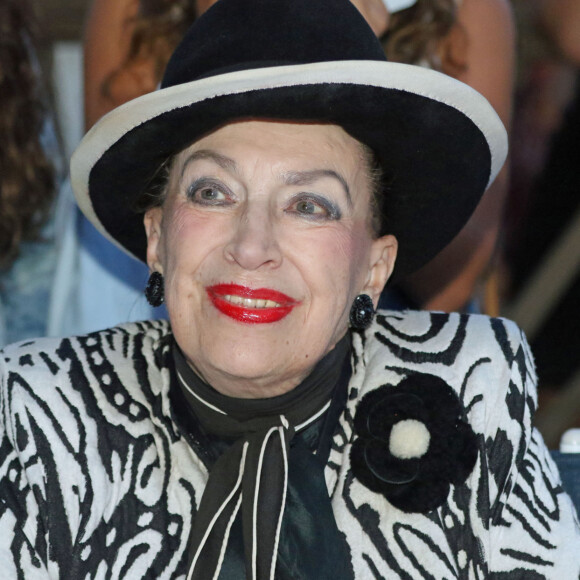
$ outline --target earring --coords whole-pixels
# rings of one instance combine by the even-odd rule
[[[150,275],[144,291],[145,296],[149,304],[154,307],[160,306],[164,301],[164,282],[162,274],[154,270]]]
[[[375,314],[375,312],[372,300],[367,294],[359,294],[355,299],[351,308],[349,319],[351,328],[358,330],[364,330],[368,328],[372,322]]]

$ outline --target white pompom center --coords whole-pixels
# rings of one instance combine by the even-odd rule
[[[403,459],[419,458],[425,454],[429,448],[430,438],[430,434],[424,423],[414,419],[407,419],[399,422],[394,425],[392,429],[389,444],[389,448],[392,455],[398,458]]]

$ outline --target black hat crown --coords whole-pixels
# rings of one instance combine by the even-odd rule
[[[194,23],[171,58],[161,85],[164,88],[230,72],[258,68],[351,60],[386,60],[381,44],[354,5],[348,0],[220,0]]]

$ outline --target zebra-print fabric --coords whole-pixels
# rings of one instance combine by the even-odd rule
[[[381,312],[365,334],[353,336],[353,369],[347,406],[337,428],[325,475],[338,526],[347,539],[355,578],[452,579],[488,578],[577,580],[580,572],[580,534],[574,507],[561,488],[558,473],[531,421],[536,402],[533,363],[524,338],[513,323],[478,316]],[[187,539],[208,472],[174,422],[169,402],[169,325],[159,321],[125,325],[90,335],[62,340],[42,339],[5,348],[1,364],[0,413],[0,577],[33,579],[184,578],[187,573]],[[452,488],[446,503],[428,514],[409,514],[398,511],[383,497],[368,490],[353,477],[348,463],[353,434],[353,418],[358,400],[369,391],[386,384],[395,385],[416,370],[439,376],[457,391],[479,441],[479,459],[466,484]]]

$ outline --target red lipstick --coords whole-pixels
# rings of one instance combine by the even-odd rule
[[[241,322],[258,324],[276,322],[286,317],[299,302],[280,292],[271,289],[263,288],[255,289],[235,284],[219,284],[205,288],[209,297],[215,307],[224,314]],[[263,304],[254,306],[244,303],[236,304],[226,298],[228,296],[260,301],[267,301],[277,303],[273,305]]]

